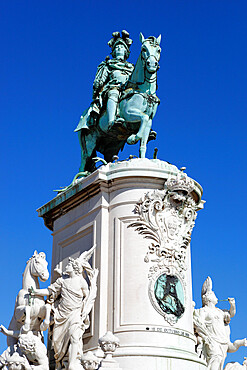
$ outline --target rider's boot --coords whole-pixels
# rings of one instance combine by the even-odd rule
[[[119,92],[117,89],[113,89],[109,91],[108,96],[107,107],[108,125],[108,131],[111,129],[114,124],[116,113],[119,96]]]

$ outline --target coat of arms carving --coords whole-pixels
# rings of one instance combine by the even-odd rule
[[[185,284],[184,277],[184,272],[186,269],[186,251],[191,239],[191,235],[199,207],[195,195],[195,182],[181,171],[175,176],[171,176],[166,182],[163,190],[156,190],[146,193],[143,198],[138,201],[135,208],[135,212],[140,217],[134,222],[127,227],[134,227],[137,232],[150,241],[149,248],[143,260],[147,263],[152,263],[149,272],[150,285],[149,286],[149,295],[153,305],[164,317],[170,324],[175,324],[184,311],[184,307],[181,306],[179,310],[175,309],[173,313],[166,309],[164,304],[155,295],[153,290],[161,276],[167,281],[172,280],[177,281],[176,285]],[[165,284],[161,284],[166,291]],[[177,290],[174,288],[174,295]]]

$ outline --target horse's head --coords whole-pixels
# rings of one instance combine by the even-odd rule
[[[31,275],[36,276],[34,277],[39,277],[42,282],[46,281],[49,277],[49,273],[47,267],[48,263],[46,260],[46,256],[44,252],[37,253],[37,251],[35,251],[32,257],[31,257],[27,263],[28,264],[30,264],[30,271]]]
[[[146,40],[142,33],[140,33],[140,40],[142,44],[141,52],[141,56],[142,60],[144,63],[144,68],[150,73],[154,73],[158,70],[161,50],[160,45],[161,39],[161,35],[157,38],[153,36],[149,36]]]

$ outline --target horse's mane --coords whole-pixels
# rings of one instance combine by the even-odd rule
[[[141,56],[141,52],[136,63],[133,71],[131,76],[129,80],[130,83],[139,84],[145,83],[144,82],[144,70],[142,61]]]
[[[35,256],[34,255],[32,256],[27,260],[25,269],[23,273],[22,274],[22,278],[23,276],[23,279],[26,274],[29,267],[30,263],[34,258]]]

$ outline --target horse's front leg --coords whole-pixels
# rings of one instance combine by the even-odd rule
[[[47,330],[49,326],[50,322],[50,318],[51,306],[50,304],[45,304],[41,309],[41,315],[42,319],[44,316],[44,319],[40,326],[40,330],[43,331]]]
[[[149,119],[149,120],[145,126],[143,130],[142,135],[140,142],[139,157],[141,158],[145,158],[146,151],[147,147],[147,143],[150,131],[152,124],[152,119]]]
[[[131,145],[136,143],[143,138],[145,131],[146,127],[148,124],[149,120],[149,116],[146,114],[139,111],[139,112],[135,114],[137,115],[131,114],[133,120],[134,117],[137,121],[139,117],[139,119],[141,122],[138,132],[135,134],[130,135],[128,139],[127,138],[127,143]]]

